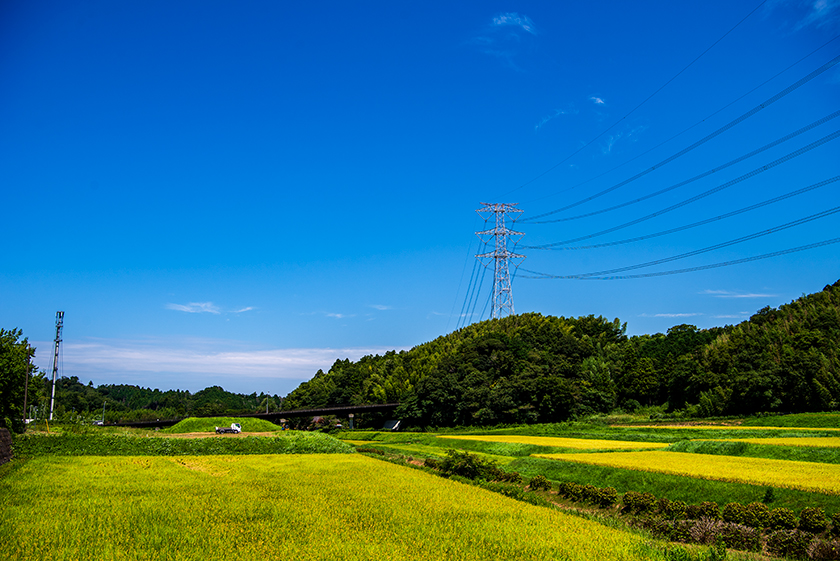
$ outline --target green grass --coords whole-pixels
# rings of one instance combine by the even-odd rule
[[[768,444],[759,444],[735,441],[682,441],[669,446],[665,451],[716,455],[737,456],[811,462],[834,464],[840,464],[840,448],[813,448],[790,446],[783,446]]]
[[[706,480],[689,477],[591,465],[537,458],[520,458],[505,466],[507,470],[517,471],[528,478],[541,474],[556,482],[570,481],[580,484],[593,484],[599,487],[613,486],[621,493],[629,491],[650,492],[659,497],[684,501],[690,504],[698,504],[704,501],[713,501],[722,506],[732,501],[746,504],[762,500],[767,487],[753,485]],[[840,511],[840,496],[806,492],[789,489],[774,488],[776,499],[769,507],[786,507],[798,512],[806,506],[822,507],[829,513]]]
[[[441,559],[470,561],[492,559],[518,560],[559,559],[574,561],[665,559],[663,553],[643,538],[542,507],[525,504],[482,489],[358,455],[340,456],[285,456],[211,457],[38,458],[29,461],[0,480],[0,534],[3,538],[0,560],[52,559],[82,561],[106,559],[123,560],[168,560],[293,559],[297,561]]]
[[[244,437],[234,437],[216,436],[204,438],[165,438],[111,435],[78,434],[45,435],[39,434],[16,436],[13,442],[13,451],[16,457],[57,456],[157,456],[252,454],[349,453],[354,450],[351,446],[323,433],[287,431],[271,437],[248,436]]]
[[[753,417],[743,420],[742,426],[790,427],[830,428],[840,429],[840,413],[801,413],[785,415]]]
[[[216,427],[230,427],[231,424],[236,422],[241,424],[243,432],[268,432],[281,431],[282,427],[265,420],[257,418],[223,417],[211,417],[203,418],[191,417],[181,421],[175,425],[166,429],[161,430],[162,433],[173,434],[201,432],[214,432]]]

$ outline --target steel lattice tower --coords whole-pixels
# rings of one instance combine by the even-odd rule
[[[484,207],[476,210],[486,221],[490,219],[490,214],[495,215],[495,228],[475,233],[485,244],[489,244],[493,238],[494,251],[475,255],[480,260],[492,259],[494,270],[494,278],[492,302],[492,319],[501,318],[506,310],[511,315],[515,313],[512,293],[509,262],[513,259],[524,259],[525,256],[511,252],[508,247],[509,243],[515,244],[525,234],[511,230],[507,226],[507,218],[509,214],[515,214],[510,223],[515,222],[517,214],[523,211],[514,207],[518,203],[481,203]]]
[[[53,420],[53,416],[55,395],[55,388],[57,375],[59,367],[59,347],[61,340],[61,332],[63,325],[64,311],[58,311],[56,314],[56,331],[54,353],[52,379],[52,390],[51,395],[49,420]]]

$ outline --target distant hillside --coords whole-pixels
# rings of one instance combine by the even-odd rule
[[[702,330],[690,325],[678,325],[663,333],[626,338],[624,325],[617,319],[610,321],[602,317],[560,318],[531,313],[477,323],[407,351],[364,357],[357,362],[337,361],[328,372],[321,371],[288,395],[283,409],[350,404],[401,401],[397,415],[417,426],[489,425],[502,423],[555,422],[586,414],[610,412],[618,408],[629,411],[645,405],[662,406],[677,417],[750,414],[761,412],[802,412],[836,410],[840,401],[840,364],[837,350],[840,339],[840,281],[825,289],[775,309],[764,308],[742,324]]]

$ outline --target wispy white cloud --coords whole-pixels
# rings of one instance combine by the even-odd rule
[[[370,305],[371,308],[381,311],[390,310],[394,308],[392,307],[393,306],[373,304],[375,305]]]
[[[592,97],[589,97],[589,100],[593,101],[594,104],[599,105],[605,105],[606,103],[603,98],[594,96],[590,96]]]
[[[665,318],[675,318],[688,317],[701,316],[705,314],[701,313],[668,313],[648,314],[644,313],[639,315],[642,317]]]
[[[341,319],[353,317],[356,315],[354,314],[345,314],[339,313],[327,312],[325,313],[326,317]]]
[[[836,23],[840,20],[840,0],[813,0],[807,3],[809,10],[807,14],[796,26],[796,31],[812,25],[819,27],[827,26]]]
[[[529,33],[536,35],[537,33],[533,22],[526,16],[514,12],[512,13],[503,13],[493,18],[493,26],[513,26],[518,27]]]
[[[778,297],[778,294],[762,293],[742,293],[725,290],[719,290],[707,289],[700,292],[700,294],[709,295],[718,298],[771,298]]]
[[[718,319],[743,319],[750,314],[745,312],[744,313],[736,314],[716,315],[712,316],[713,318]]]
[[[563,115],[577,114],[577,111],[573,109],[563,110],[555,109],[554,114],[542,118],[539,123],[535,127],[535,131],[537,131],[545,125],[552,120],[557,118]]]
[[[507,66],[518,71],[523,70],[514,60],[520,52],[533,47],[533,40],[537,33],[534,23],[527,16],[512,12],[500,14],[492,18],[490,24],[477,35],[468,40],[467,44],[472,45],[480,52],[497,58]]]
[[[165,306],[168,309],[190,313],[205,313],[220,314],[221,312],[219,308],[211,302],[193,302],[185,305],[179,304],[169,303]]]
[[[301,381],[311,378],[319,369],[326,370],[338,359],[356,360],[367,355],[382,354],[391,350],[408,350],[403,348],[375,347],[259,349],[243,342],[211,339],[183,339],[177,340],[153,338],[138,340],[88,338],[80,341],[66,340],[62,348],[62,376],[76,376],[81,380],[96,380],[96,383],[125,383],[165,389],[189,389],[193,391],[218,383],[228,390],[249,393],[262,390],[271,383],[289,392]],[[50,342],[36,342],[36,348],[50,349]]]
[[[238,310],[236,310],[232,313],[241,313],[254,310],[256,308],[249,306]]]

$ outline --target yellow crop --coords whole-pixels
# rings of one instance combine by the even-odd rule
[[[611,425],[615,428],[634,428],[657,429],[684,429],[734,430],[751,430],[790,431],[840,431],[840,428],[800,427],[748,426],[734,425]]]
[[[763,444],[781,446],[808,447],[820,447],[833,448],[840,447],[840,437],[803,437],[799,438],[795,437],[781,437],[779,438],[755,438],[735,439],[715,440],[718,441],[734,441],[758,444]]]
[[[357,455],[152,457],[39,457],[8,472],[0,483],[0,559],[17,560],[59,559],[76,560],[196,560],[277,559],[301,561],[438,559],[443,560],[632,560],[664,557],[641,538],[554,510],[538,507],[419,471]]]
[[[659,443],[624,441],[586,439],[572,438],[506,435],[439,435],[438,438],[492,442],[528,444],[564,448],[587,450],[655,449],[667,447],[668,444]]]
[[[706,479],[790,488],[829,494],[840,494],[840,465],[770,459],[710,455],[659,451],[646,451],[642,452],[564,454],[536,454],[537,457],[619,468],[687,476]]]

